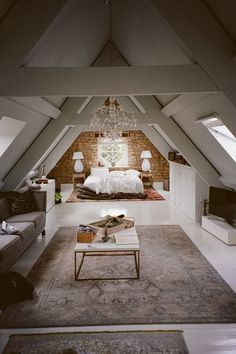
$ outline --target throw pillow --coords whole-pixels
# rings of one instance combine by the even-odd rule
[[[138,170],[130,169],[131,170],[127,170],[126,169],[125,174],[128,175],[140,176],[140,172]]]
[[[6,197],[0,197],[0,222],[1,222],[5,220],[11,216],[10,211],[10,206],[9,199]]]
[[[27,213],[32,211],[36,210],[36,206],[34,200],[31,195],[30,191],[28,191],[24,193],[15,192],[14,198],[10,196],[9,198],[11,201],[11,207],[10,209],[11,215],[15,215]]]

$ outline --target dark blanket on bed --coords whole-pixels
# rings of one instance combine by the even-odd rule
[[[147,197],[147,195],[142,193],[125,193],[121,192],[113,194],[103,193],[96,194],[96,192],[95,192],[90,189],[86,187],[83,186],[79,188],[77,194],[77,198],[82,199],[100,200],[119,199],[146,199]]]

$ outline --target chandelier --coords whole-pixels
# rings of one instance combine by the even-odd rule
[[[135,128],[137,120],[135,118],[133,112],[129,113],[124,110],[122,106],[118,103],[115,97],[109,96],[105,101],[102,106],[97,109],[93,114],[92,118],[90,122],[90,127],[94,130],[101,132],[103,136],[113,140],[119,139],[122,135],[124,130],[131,129]]]

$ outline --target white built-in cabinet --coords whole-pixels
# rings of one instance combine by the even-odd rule
[[[48,212],[55,204],[55,180],[53,179],[49,179],[47,184],[41,184],[41,190],[46,191],[47,195],[47,200],[46,211]]]
[[[201,215],[202,207],[201,200],[208,199],[208,193],[209,187],[201,178],[198,174],[192,167],[180,164],[174,162],[170,162],[170,197],[171,201],[175,203],[186,215],[196,222],[201,222]]]

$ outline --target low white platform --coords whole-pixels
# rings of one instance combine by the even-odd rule
[[[223,220],[217,219],[216,217],[209,215],[205,216],[202,216],[202,228],[209,232],[224,242],[229,245],[236,245],[236,228],[234,228],[229,224]]]

